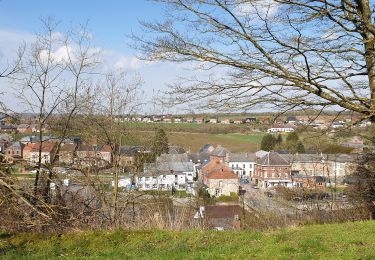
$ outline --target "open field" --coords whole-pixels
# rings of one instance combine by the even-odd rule
[[[369,221],[365,222],[352,222],[340,224],[318,225],[306,226],[261,233],[248,231],[233,232],[227,231],[156,231],[124,231],[78,232],[66,234],[29,234],[25,233],[15,234],[0,233],[0,259],[35,259],[70,258],[121,259],[131,258],[156,259],[269,259],[375,259],[375,221]]]
[[[125,122],[121,124],[127,129],[134,129],[146,131],[152,131],[156,129],[161,128],[165,130],[165,131],[180,132],[208,133],[228,133],[245,132],[250,131],[254,129],[258,129],[262,125],[242,124],[214,124],[206,123],[208,124],[186,123],[157,123],[135,122]]]
[[[241,133],[217,134],[200,133],[180,132],[170,132],[166,131],[170,145],[177,145],[183,147],[186,151],[197,152],[204,144],[221,145],[227,148],[233,152],[254,152],[260,149],[260,143],[264,133],[247,133],[249,134]],[[128,138],[122,142],[133,145],[140,144],[149,145],[153,137],[155,132],[151,131],[140,131],[132,133],[133,138]],[[136,139],[138,141],[133,141]]]

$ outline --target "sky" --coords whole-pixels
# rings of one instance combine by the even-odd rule
[[[174,82],[180,74],[184,74],[185,68],[166,63],[149,64],[136,59],[135,52],[128,44],[130,40],[127,36],[133,32],[137,34],[142,30],[139,21],[149,21],[162,19],[163,13],[162,6],[153,2],[144,0],[66,0],[62,1],[44,0],[0,0],[0,57],[3,61],[10,60],[22,42],[31,42],[34,34],[41,30],[41,19],[51,16],[60,23],[58,28],[63,31],[69,28],[88,22],[88,27],[93,36],[93,45],[107,53],[106,60],[115,68],[120,68],[140,74],[144,83],[142,87],[149,97],[154,90],[166,89],[166,84]],[[5,102],[13,109],[21,109],[12,97],[10,85],[2,80],[0,89],[4,94]],[[151,106],[143,109],[145,113],[153,113]]]

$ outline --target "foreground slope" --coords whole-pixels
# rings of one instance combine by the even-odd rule
[[[111,258],[122,259],[127,257],[134,258],[162,259],[194,259],[243,258],[247,259],[252,258],[273,259],[277,258],[288,259],[308,259],[312,258],[337,259],[375,259],[375,221],[370,221],[339,224],[321,225],[315,225],[268,232],[251,232],[247,231],[235,232],[205,231],[184,231],[180,232],[158,231],[140,231],[136,232],[122,231],[94,232],[81,232],[58,235],[36,234],[16,234],[12,235],[4,233],[0,234],[0,259],[47,259],[60,257],[75,258],[85,257],[98,258]]]

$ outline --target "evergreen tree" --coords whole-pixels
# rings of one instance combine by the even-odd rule
[[[281,134],[279,134],[276,141],[277,145],[278,145],[282,144],[282,140],[283,142]]]
[[[305,153],[305,148],[302,142],[300,141],[299,140],[296,146],[296,152],[299,153]]]
[[[297,133],[298,132],[290,132],[288,135],[286,140],[288,141],[286,142],[295,142],[299,141],[299,137]]]
[[[152,154],[156,157],[159,156],[164,153],[168,153],[169,147],[167,135],[163,129],[158,129],[156,132],[153,143],[152,144],[151,150]]]
[[[269,134],[263,136],[261,143],[261,149],[266,151],[270,151],[274,149],[275,146],[277,141],[275,137],[273,135]]]

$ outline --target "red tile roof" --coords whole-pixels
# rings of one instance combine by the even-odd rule
[[[206,178],[209,179],[238,179],[238,176],[232,171],[216,170],[218,171],[214,171],[208,174],[207,174]]]

